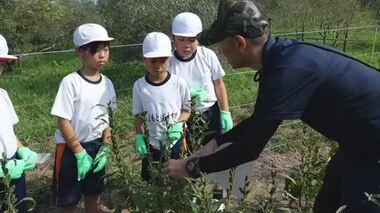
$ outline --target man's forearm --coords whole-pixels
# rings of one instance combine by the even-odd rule
[[[215,138],[217,142],[218,146],[219,146],[225,143],[239,143],[240,139],[241,139],[240,136],[243,135],[246,130],[249,126],[252,121],[253,117],[251,116],[247,118],[239,123],[230,130],[227,132]]]
[[[274,133],[278,127],[281,121],[259,120],[251,117],[240,123],[241,125],[233,132],[226,136],[231,140],[232,144],[223,149],[216,152],[208,156],[200,157],[199,161],[200,171],[207,173],[215,172],[231,168],[239,165],[243,163],[251,161],[257,159],[267,143]]]

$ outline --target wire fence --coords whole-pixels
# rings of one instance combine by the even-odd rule
[[[330,38],[325,38],[327,40],[334,42],[334,46],[338,47],[339,42],[351,42],[352,49],[354,49],[361,43],[365,41],[369,47],[370,52],[362,53],[358,53],[361,51],[352,51],[351,55],[358,57],[368,57],[368,62],[372,64],[376,56],[380,54],[380,46],[377,46],[378,37],[379,35],[378,30],[379,32],[380,25],[369,25],[365,26],[351,27],[331,29],[318,30],[314,30],[299,32],[273,33],[272,36],[281,36],[279,37],[287,36],[289,37],[302,35],[323,34],[343,32],[348,32],[351,34],[364,34],[363,31],[364,29],[366,32],[367,39],[350,39],[346,38],[340,39],[336,38],[336,35],[331,35]],[[24,58],[22,57],[32,56],[52,54],[57,54],[73,52],[75,50],[58,50],[56,51],[47,51],[37,52],[23,53],[15,54],[19,57]],[[35,106],[39,106],[53,103],[53,100],[47,101],[32,103],[28,103],[15,105],[15,108],[22,108]],[[241,72],[227,73],[224,77],[231,77],[241,75],[253,74],[256,71],[243,71]],[[110,47],[112,48],[126,48],[141,47],[142,43],[138,43],[134,44],[130,44],[116,45]],[[237,108],[249,106],[255,103],[247,103],[245,104],[233,105],[229,108]],[[125,88],[116,89],[116,92],[121,92],[125,91],[132,90],[132,87]],[[324,39],[320,37],[314,38],[309,38],[303,37],[303,39],[308,40],[316,40],[316,41]],[[372,35],[367,31],[373,31]],[[380,59],[378,59],[379,63],[380,65]],[[355,42],[359,43],[358,45]]]
[[[296,32],[274,33],[271,35],[280,37],[289,36],[306,35],[311,34],[330,33],[335,32],[333,33],[340,32],[356,30],[366,30],[371,29],[375,31],[375,33],[373,37],[374,41],[373,43],[376,44],[378,32],[380,25],[368,25],[366,26],[349,27],[341,28],[328,29],[316,30],[304,31]],[[46,51],[32,52],[28,53],[24,53],[14,54],[19,57],[36,55],[53,54],[57,54],[61,53],[74,52],[73,48],[68,50]],[[138,47],[142,46],[142,43],[136,43],[134,44],[130,44],[114,45],[110,47],[112,48],[121,48]],[[307,39],[314,40],[314,39],[319,40],[324,38],[305,38]],[[337,38],[325,38],[328,40],[340,40]],[[371,54],[376,53],[380,53],[378,52],[374,52],[375,49],[373,47]],[[354,41],[361,41],[356,39],[355,39]],[[344,38],[348,41],[350,40],[346,38]],[[362,40],[365,41],[369,41],[367,40]]]

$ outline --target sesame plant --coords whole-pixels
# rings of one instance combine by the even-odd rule
[[[7,167],[6,169],[7,158],[4,152],[0,161],[1,163],[1,169],[3,170],[4,176],[1,180],[1,184],[3,184],[4,188],[4,190],[0,192],[2,195],[3,193],[2,199],[0,205],[0,209],[5,210],[5,212],[14,213],[12,212],[17,212],[16,206],[17,200],[13,192],[14,192],[15,187],[11,185],[11,178],[9,174]]]
[[[6,165],[8,161],[5,153],[3,151],[2,155],[2,159],[0,159],[1,168],[3,172],[4,176],[5,177],[2,177],[0,182],[3,186],[3,190],[0,193],[1,194],[0,207],[1,212],[8,213],[16,213],[18,212],[17,207],[20,203],[25,202],[32,202],[32,206],[26,211],[31,211],[33,210],[35,206],[35,202],[32,198],[28,197],[26,197],[18,202],[17,199],[14,193],[15,187],[11,182],[12,180]]]
[[[198,179],[172,180],[167,177],[162,171],[162,165],[169,157],[169,150],[165,144],[168,141],[161,141],[161,161],[154,162],[148,153],[147,158],[149,163],[151,178],[148,182],[142,180],[139,174],[140,168],[139,169],[141,157],[129,154],[134,153],[133,148],[133,141],[126,139],[120,134],[120,130],[118,124],[114,122],[114,113],[109,106],[109,125],[112,129],[112,133],[111,146],[114,165],[106,177],[107,183],[110,189],[106,194],[107,205],[118,211],[126,208],[130,211],[143,212],[215,212],[221,203],[212,203],[212,199],[213,184],[203,176]],[[144,134],[144,139],[148,145],[149,134]],[[147,125],[144,121],[144,132],[148,133]],[[181,158],[186,158],[187,153],[182,153]],[[146,114],[142,114],[141,117],[144,118]],[[167,123],[167,118],[162,120]]]
[[[326,145],[319,142],[321,138],[305,126],[307,125],[303,125],[303,137],[299,146],[297,147],[301,154],[301,162],[297,169],[297,171],[285,176],[285,197],[289,200],[288,207],[298,212],[304,212],[311,211],[314,199],[318,191],[321,186],[325,170],[325,166],[328,158],[331,154],[326,152],[323,148]]]
[[[371,194],[365,193],[366,197],[367,195],[368,200],[374,203],[379,206],[380,206],[380,194]]]
[[[258,212],[269,213],[271,213],[275,211],[277,207],[276,206],[276,202],[275,195],[277,191],[276,179],[277,173],[276,171],[271,171],[271,182],[268,187],[267,193],[268,193],[266,197],[260,198],[258,200]]]

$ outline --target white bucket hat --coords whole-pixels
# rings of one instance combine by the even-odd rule
[[[186,37],[196,37],[198,33],[202,32],[202,24],[201,20],[196,14],[188,12],[184,12],[179,14],[174,18],[172,25],[172,32],[174,35]]]
[[[16,56],[8,55],[8,51],[9,51],[6,39],[1,35],[0,36],[0,61],[6,61],[13,60],[17,60],[17,57]]]
[[[115,39],[110,37],[109,37],[107,32],[105,28],[102,26],[98,24],[91,23],[87,23],[78,27],[75,31],[73,36],[73,40],[75,47],[79,47],[92,42],[99,41],[111,41]]]
[[[163,33],[159,32],[152,32],[147,35],[146,36],[143,42],[143,56],[146,58],[169,57],[173,56],[172,55],[172,51],[171,42],[169,37]]]

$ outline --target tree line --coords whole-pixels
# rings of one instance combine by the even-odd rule
[[[91,0],[0,0],[0,33],[7,38],[12,53],[54,50],[66,48],[72,48],[72,34],[76,27],[83,23],[90,22],[98,23],[106,27],[110,35],[116,37],[119,44],[132,43],[139,43],[148,32],[159,31],[170,34],[172,20],[176,14],[185,11],[194,12],[200,16],[205,26],[209,26],[216,16],[218,0],[173,0],[169,1],[155,0],[97,0],[96,4]],[[269,15],[273,30],[279,31],[283,29],[300,32],[310,29],[331,29],[350,26],[354,20],[358,18],[361,11],[370,11],[374,19],[380,20],[380,0],[259,0]]]

